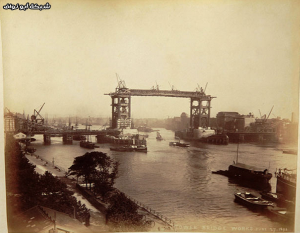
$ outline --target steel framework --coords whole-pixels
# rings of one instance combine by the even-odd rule
[[[142,89],[131,89],[127,88],[124,81],[119,81],[118,86],[115,91],[104,95],[110,95],[112,99],[112,128],[120,128],[127,127],[131,125],[131,96],[156,96],[169,97],[186,98],[190,98],[190,127],[195,129],[199,127],[203,127],[204,128],[209,126],[211,104],[211,100],[217,97],[213,97],[205,94],[202,88],[198,91],[198,90],[193,92],[189,91],[169,90],[159,90],[158,86],[154,88],[148,90]]]

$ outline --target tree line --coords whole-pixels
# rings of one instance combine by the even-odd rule
[[[6,137],[5,158],[6,185],[7,211],[8,225],[9,227],[13,217],[37,205],[47,207],[67,214],[73,217],[75,211],[75,216],[79,221],[84,222],[88,225],[89,215],[90,217],[89,211],[84,204],[79,201],[73,196],[73,192],[67,189],[67,185],[54,176],[49,172],[46,171],[42,176],[35,171],[35,165],[32,165],[25,156],[25,152],[22,152],[20,144],[11,137]]]
[[[76,218],[88,226],[90,214],[86,206],[75,198],[72,191],[68,190],[67,185],[47,171],[42,176],[35,171],[35,166],[30,163],[23,152],[19,143],[12,137],[6,137],[5,158],[7,205],[8,227],[12,221],[12,217],[17,215],[37,205],[44,206],[67,214],[72,217],[76,214]],[[94,151],[75,158],[72,165],[69,169],[67,176],[76,177],[78,183],[79,179],[85,184],[85,189],[95,197],[100,198],[102,202],[107,203],[106,222],[112,230],[123,231],[145,231],[155,223],[151,220],[146,221],[144,216],[138,212],[139,206],[114,187],[115,181],[118,176],[118,171],[119,163],[110,158],[106,153]]]

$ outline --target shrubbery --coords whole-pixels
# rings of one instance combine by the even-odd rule
[[[6,182],[7,200],[8,220],[13,216],[37,205],[44,206],[67,214],[73,217],[75,209],[77,219],[85,222],[89,215],[89,212],[85,205],[77,201],[72,192],[67,189],[67,185],[47,171],[44,175],[40,175],[34,170],[35,166],[30,163],[21,150],[20,146],[13,138],[7,137],[5,152],[6,168]]]
[[[124,231],[129,230],[136,230],[140,231],[145,230],[146,225],[144,220],[144,216],[138,213],[138,205],[126,197],[124,194],[113,187],[116,178],[118,173],[118,162],[114,162],[109,156],[102,152],[89,152],[81,156],[75,158],[73,164],[69,169],[69,175],[74,175],[83,178],[87,188],[96,196],[101,196],[103,201],[104,200],[109,203],[106,216],[107,223],[115,229]]]

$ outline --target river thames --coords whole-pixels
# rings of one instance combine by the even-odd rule
[[[200,232],[217,231],[237,231],[270,232],[276,230],[289,232],[293,230],[291,224],[282,223],[270,218],[263,212],[255,212],[239,204],[234,202],[234,193],[248,191],[259,195],[259,191],[238,185],[229,181],[227,177],[211,173],[217,170],[227,170],[228,166],[236,159],[237,151],[237,144],[221,145],[216,145],[194,142],[189,148],[173,147],[169,146],[169,142],[174,141],[174,132],[164,129],[159,129],[164,141],[157,141],[155,132],[149,133],[147,140],[148,153],[110,151],[110,144],[96,144],[101,147],[93,150],[81,148],[78,141],[73,141],[73,145],[62,145],[62,137],[52,137],[51,145],[43,145],[42,134],[34,137],[38,140],[31,144],[37,149],[36,154],[45,159],[52,162],[67,170],[72,165],[74,158],[91,151],[100,151],[106,153],[114,159],[120,162],[119,171],[119,177],[116,181],[115,186],[128,195],[174,221],[178,231],[196,231]],[[296,169],[297,155],[282,154],[282,148],[296,148],[291,145],[281,144],[260,144],[240,143],[239,148],[239,162],[259,167],[263,169],[267,168],[273,175],[271,181],[272,191],[276,191],[276,179],[273,173],[279,168]],[[93,126],[93,130],[101,127]],[[91,140],[95,142],[95,136]]]

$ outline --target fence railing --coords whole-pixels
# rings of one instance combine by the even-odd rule
[[[154,216],[158,218],[165,223],[174,229],[175,229],[175,224],[172,220],[168,218],[156,211],[140,202],[133,198],[129,196],[124,193],[123,193],[125,196],[136,204],[141,208],[143,209]]]
[[[41,160],[42,161],[46,163],[44,165],[48,166],[52,166],[52,167],[60,172],[62,171],[66,175],[68,171],[66,171],[68,170],[56,164],[55,163],[55,162],[47,160],[48,159],[43,158],[38,155],[34,153],[31,154],[31,155],[36,157],[36,158]]]

